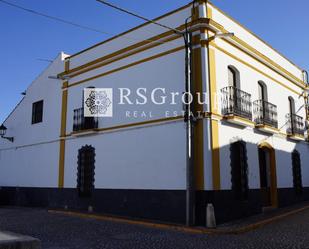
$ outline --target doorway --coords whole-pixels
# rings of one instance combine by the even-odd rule
[[[260,179],[260,188],[262,207],[271,207],[275,208],[278,206],[277,195],[277,188],[276,171],[276,167],[275,150],[269,145],[270,144],[264,143],[259,146],[258,151],[259,157]]]

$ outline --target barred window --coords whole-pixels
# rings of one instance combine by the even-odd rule
[[[239,142],[232,143],[230,146],[231,171],[232,190],[234,193],[235,199],[240,200],[247,200],[248,198],[248,165],[246,143],[243,141],[237,141]]]
[[[301,194],[303,189],[302,182],[301,165],[300,155],[298,151],[296,150],[295,149],[292,153],[292,164],[293,180],[293,184],[295,191],[296,194]]]
[[[80,196],[89,197],[90,197],[94,188],[94,178],[95,172],[94,174],[95,164],[95,150],[96,149],[91,146],[87,145],[79,149],[78,156],[78,163],[77,184],[77,188]]]

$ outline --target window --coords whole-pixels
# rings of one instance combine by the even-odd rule
[[[306,85],[307,84],[309,83],[308,80],[309,80],[308,77],[308,72],[304,70],[303,73],[303,81]]]
[[[259,99],[264,101],[268,101],[267,87],[265,83],[262,81],[258,81],[259,95]]]
[[[295,114],[295,102],[293,98],[293,97],[290,96],[288,99],[289,101],[289,113],[292,114],[290,115]]]
[[[95,158],[95,150],[96,149],[91,146],[87,145],[78,150],[78,162],[77,183],[77,187],[79,195],[80,196],[86,197],[90,197],[94,188],[94,180]]]
[[[242,141],[231,143],[230,148],[231,170],[232,191],[234,192],[235,199],[240,200],[247,200],[248,198],[248,167],[247,156],[246,143]]]
[[[235,67],[230,65],[229,67],[228,65],[228,82],[229,86],[236,87],[234,88],[240,89],[240,79],[239,72]]]
[[[293,184],[295,191],[296,194],[301,194],[303,189],[302,182],[301,165],[300,155],[298,151],[296,150],[295,149],[292,153],[292,164],[293,180]]]
[[[43,121],[43,100],[33,103],[32,108],[32,124],[34,124],[39,123]]]

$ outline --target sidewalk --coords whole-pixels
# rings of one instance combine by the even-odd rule
[[[9,232],[6,232],[0,231],[0,249],[5,249],[9,248],[12,249],[39,249],[41,248],[39,240],[28,236],[25,236]]]
[[[99,220],[123,223],[155,228],[172,230],[189,233],[200,234],[238,234],[245,233],[258,228],[266,225],[280,220],[284,218],[301,212],[309,209],[309,202],[303,202],[305,203],[298,204],[291,206],[273,210],[266,213],[260,214],[246,218],[219,225],[216,229],[210,229],[202,227],[188,227],[180,225],[159,223],[149,221],[145,221],[126,218],[118,217],[107,216],[99,214],[91,213],[87,213],[71,211],[55,210],[49,210],[48,212],[52,214],[57,214],[73,216],[83,218],[87,218]]]

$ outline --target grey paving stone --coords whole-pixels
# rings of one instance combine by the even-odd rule
[[[200,248],[219,249],[273,249],[278,249],[282,248],[287,249],[309,249],[309,210],[296,214],[247,233],[238,235],[211,235],[191,234],[179,232],[145,227],[137,225],[126,224],[107,221],[81,218],[49,213],[45,210],[41,209],[13,208],[8,208],[2,207],[0,210],[0,230],[6,230],[31,236],[40,239],[42,244],[42,248],[51,249],[106,249],[170,249]]]

